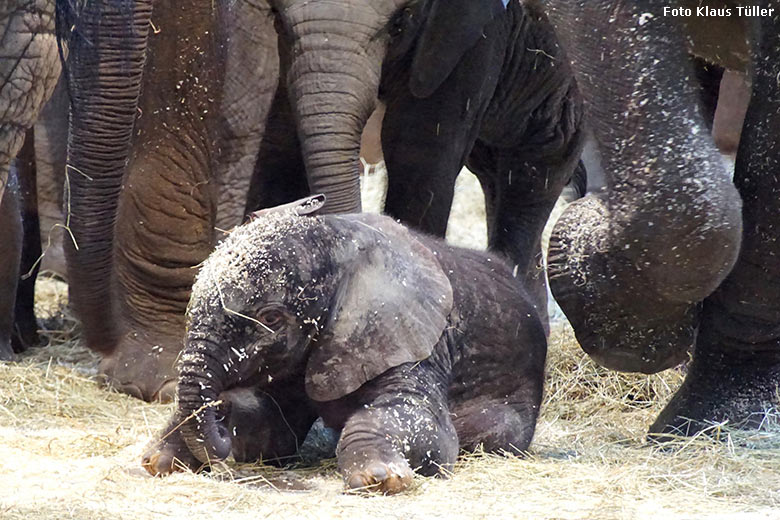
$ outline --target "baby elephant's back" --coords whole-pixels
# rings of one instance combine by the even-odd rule
[[[469,399],[472,393],[480,393],[487,386],[507,387],[507,392],[524,380],[536,382],[542,378],[546,351],[546,336],[540,319],[520,278],[514,276],[512,266],[499,257],[483,252],[453,247],[432,240],[428,245],[434,251],[450,281],[453,292],[453,309],[450,319],[450,328],[446,332],[453,361],[453,379],[450,399]]]

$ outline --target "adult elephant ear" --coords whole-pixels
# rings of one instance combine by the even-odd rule
[[[405,363],[421,361],[429,357],[445,328],[453,303],[452,288],[434,253],[417,240],[403,227],[387,217],[365,214],[322,217],[333,225],[340,240],[333,258],[343,276],[337,285],[328,320],[309,356],[306,373],[306,389],[309,396],[316,401],[329,401],[345,396],[389,369]]]
[[[413,95],[419,98],[425,98],[433,94],[454,69],[461,57],[483,37],[485,27],[495,18],[505,14],[507,2],[501,0],[431,0],[431,6],[414,54],[411,68],[410,89]]]

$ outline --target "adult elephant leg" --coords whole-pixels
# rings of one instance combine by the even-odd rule
[[[246,213],[263,208],[268,208],[298,200],[309,194],[309,189],[305,173],[305,167],[297,134],[296,126],[291,111],[286,90],[281,85],[276,95],[267,121],[266,130],[257,159],[255,170],[247,199]]]
[[[0,182],[0,200],[7,183],[11,162],[23,144],[26,130],[33,125],[43,105],[50,96],[60,74],[60,65],[57,52],[54,17],[55,6],[53,0],[12,0],[4,4],[0,19],[0,26],[3,36],[0,42],[0,107]]]
[[[164,2],[154,3],[153,19],[163,30],[149,36],[148,52],[139,107],[143,115],[137,120],[126,177],[119,202],[114,250],[116,285],[121,333],[115,351],[104,355],[99,371],[112,386],[144,400],[171,400],[175,386],[175,362],[182,347],[185,328],[184,316],[197,266],[206,258],[215,245],[216,188],[211,169],[212,154],[215,150],[215,130],[212,123],[223,78],[219,33],[215,28],[216,17],[210,0],[194,0],[186,6]]]
[[[19,198],[21,202],[19,212],[22,224],[23,236],[21,247],[19,277],[15,300],[14,321],[14,330],[12,341],[14,352],[21,352],[30,346],[37,345],[40,340],[37,331],[38,327],[34,309],[36,281],[40,266],[41,252],[41,244],[36,185],[37,173],[34,150],[34,132],[31,128],[27,133],[25,142],[15,160],[16,177],[19,185]]]
[[[149,49],[140,106],[143,116],[138,120],[124,188],[119,204],[114,252],[117,293],[121,302],[121,335],[116,350],[105,356],[99,370],[113,386],[145,400],[169,400],[175,388],[174,366],[180,352],[185,328],[185,313],[197,268],[214,248],[219,198],[250,182],[251,168],[243,153],[251,154],[253,139],[243,133],[261,132],[268,106],[264,104],[277,81],[274,65],[276,37],[270,10],[256,7],[254,28],[264,34],[250,44],[245,35],[225,46],[237,13],[216,12],[210,0],[193,0],[189,5],[155,4],[154,18],[165,29],[149,37]],[[258,79],[263,60],[271,60],[268,82],[255,85],[261,95],[256,99],[240,95],[250,86],[236,80],[236,52],[255,49],[249,77]],[[238,194],[240,212],[233,203],[222,215],[230,225],[239,224],[246,194]],[[259,106],[250,106],[240,119],[241,104],[258,102]],[[223,9],[252,7],[246,4],[224,4]],[[242,42],[249,47],[238,49],[230,46]],[[245,12],[241,20],[253,18]],[[219,163],[227,157],[228,165]]]
[[[4,236],[0,238],[0,256],[4,259],[0,284],[3,306],[7,306],[0,318],[0,356],[6,358],[11,355],[10,335],[13,322],[13,312],[18,276],[21,234],[20,214],[15,194],[6,189],[11,163],[24,142],[26,132],[34,123],[42,106],[51,94],[60,72],[55,35],[54,2],[49,0],[5,2],[0,18],[0,27],[3,35],[0,47],[0,150],[0,227]]]
[[[768,409],[779,405],[777,390],[780,383],[780,220],[780,86],[776,80],[780,75],[780,14],[761,19],[762,39],[755,64],[753,95],[749,105],[737,158],[734,181],[743,199],[744,231],[740,256],[732,272],[714,294],[705,300],[701,324],[694,357],[682,386],[649,430],[654,434],[693,434],[713,423],[727,421],[730,425],[756,427],[761,424]],[[780,1],[766,3],[780,13]]]
[[[280,63],[280,80],[270,108],[260,149],[256,162],[247,200],[245,214],[263,208],[269,208],[297,200],[309,194],[309,188],[305,173],[306,171],[294,116],[286,84],[286,80],[290,61],[288,47],[280,43],[279,47]]]
[[[564,53],[546,17],[532,5],[525,5],[514,24],[523,30],[509,41],[514,50],[504,61],[499,82],[481,125],[480,136],[467,164],[482,177],[492,179],[494,196],[486,200],[486,206],[493,204],[489,226],[489,247],[506,254],[514,264],[517,275],[526,279],[525,285],[534,298],[535,305],[548,332],[547,308],[548,296],[541,249],[541,235],[549,216],[565,185],[570,181],[581,154],[584,138],[581,96],[576,87]],[[530,45],[536,52],[526,52]]]
[[[251,197],[253,173],[264,136],[272,100],[278,95],[279,61],[278,36],[274,27],[275,16],[267,2],[217,2],[223,26],[228,31],[222,99],[218,112],[220,117],[217,122],[218,150],[212,172],[218,186],[216,228],[226,230],[238,225],[244,218],[247,206],[252,206]]]
[[[0,202],[0,256],[0,316],[0,360],[12,360],[14,352],[11,342],[14,320],[14,305],[18,282],[22,240],[22,228],[16,190],[12,187],[6,187]]]
[[[549,275],[552,292],[572,324],[582,348],[601,364],[620,370],[650,373],[671,367],[685,359],[694,341],[700,302],[717,288],[736,262],[741,234],[740,198],[724,168],[698,108],[695,86],[688,79],[692,77],[683,39],[672,17],[660,16],[663,2],[550,0],[546,7],[572,62],[605,167],[608,189],[604,196],[589,196],[571,204],[557,223],[550,242]]]
[[[489,249],[506,254],[515,265],[518,275],[526,279],[525,285],[532,297],[545,329],[549,334],[549,323],[547,317],[548,292],[541,249],[541,235],[547,221],[564,187],[570,179],[578,162],[582,141],[575,127],[573,133],[564,150],[559,150],[552,154],[533,155],[534,151],[539,151],[543,147],[527,149],[525,156],[491,149],[478,140],[468,164],[480,179],[487,178],[483,185],[487,184],[491,187],[486,192],[486,206],[492,206],[488,220]],[[487,161],[479,159],[479,155],[493,157],[489,171],[479,167]]]
[[[381,131],[382,147],[388,174],[388,183],[385,212],[408,225],[435,235],[444,237],[452,203],[455,180],[470,153],[478,135],[480,124],[495,89],[504,55],[503,39],[499,34],[499,29],[494,25],[488,27],[488,36],[466,52],[459,63],[436,91],[426,98],[417,98],[410,92],[408,70],[394,71],[389,74],[383,87],[386,109]]]
[[[48,271],[66,280],[67,276],[63,239],[70,239],[63,227],[65,223],[63,195],[67,157],[69,99],[64,76],[62,77],[49,101],[43,108],[39,118],[35,125],[34,153],[37,193],[37,205],[40,227],[41,243],[44,253],[40,267],[44,271]]]

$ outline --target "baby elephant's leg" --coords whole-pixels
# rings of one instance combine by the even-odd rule
[[[344,426],[337,450],[339,467],[349,488],[390,493],[396,493],[408,487],[412,480],[413,469],[424,475],[434,475],[450,469],[458,454],[457,435],[450,419],[446,401],[446,385],[443,371],[434,367],[429,359],[417,364],[408,364],[392,369],[361,387],[350,400],[356,405]]]
[[[542,397],[542,374],[541,369],[538,374],[532,375],[514,374],[506,376],[504,381],[496,379],[486,393],[464,392],[461,399],[453,395],[451,401],[452,419],[459,437],[461,448],[471,451],[480,446],[487,452],[507,452],[519,455],[526,451],[533,437]],[[522,382],[518,389],[518,381]]]

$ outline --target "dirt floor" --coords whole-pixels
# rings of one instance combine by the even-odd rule
[[[314,467],[281,470],[255,465],[229,464],[214,468],[210,474],[178,474],[163,479],[150,477],[140,466],[141,453],[169,417],[171,405],[149,404],[100,388],[95,381],[97,359],[78,345],[78,327],[65,308],[67,289],[61,282],[45,281],[39,285],[39,313],[49,346],[32,350],[15,363],[0,363],[0,490],[0,520],[57,518],[94,519],[187,518],[315,518],[434,519],[475,518],[584,519],[780,519],[780,428],[777,415],[769,412],[765,432],[734,432],[725,425],[712,425],[719,442],[703,436],[660,447],[645,439],[646,428],[683,379],[682,370],[671,370],[656,376],[620,375],[593,365],[580,350],[567,326],[559,321],[551,337],[545,402],[530,455],[525,459],[464,453],[450,479],[417,478],[412,491],[397,497],[346,495],[332,459]],[[478,246],[484,239],[484,225],[473,224],[481,209],[479,201],[467,196],[465,216],[455,216],[450,231],[451,240]],[[465,179],[458,192],[473,192],[473,179]],[[472,227],[461,227],[460,217]]]

